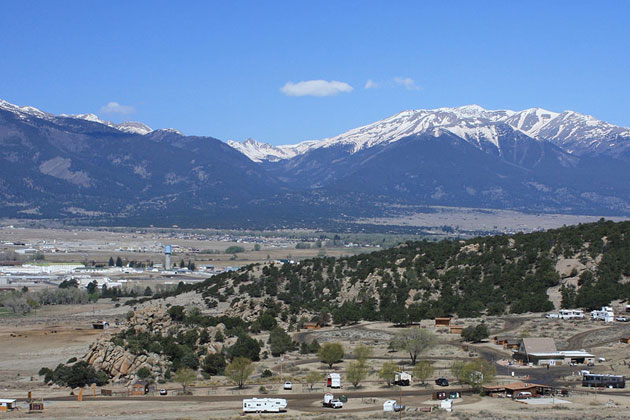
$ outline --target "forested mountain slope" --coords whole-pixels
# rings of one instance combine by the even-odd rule
[[[602,220],[596,223],[565,227],[544,232],[477,238],[465,241],[408,242],[391,249],[344,258],[318,258],[295,264],[251,265],[240,270],[215,276],[199,284],[180,287],[179,292],[193,290],[203,295],[208,306],[213,308],[230,304],[226,314],[253,321],[269,315],[294,322],[298,316],[331,313],[336,323],[346,323],[362,319],[405,322],[446,315],[477,316],[484,313],[493,315],[552,310],[553,306],[547,293],[550,288],[560,288],[563,307],[595,308],[630,296],[630,287],[627,282],[630,271],[630,222],[615,223]]]

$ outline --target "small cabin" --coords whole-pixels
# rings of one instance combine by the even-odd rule
[[[322,326],[323,325],[319,322],[307,322],[303,324],[303,328],[308,329],[320,329]]]
[[[29,413],[36,413],[43,412],[44,410],[44,402],[42,401],[30,401],[29,404]]]
[[[11,411],[17,408],[16,399],[0,399],[0,412],[5,411]]]
[[[506,341],[511,338],[514,338],[510,336],[495,336],[494,339],[494,344],[499,345],[505,345]]]
[[[518,350],[520,346],[522,339],[516,338],[508,338],[503,344],[503,345],[505,349]]]
[[[434,319],[435,321],[435,327],[449,327],[450,325],[451,318],[449,317],[438,317]]]
[[[149,391],[149,383],[145,381],[138,381],[132,385],[131,395],[146,395]]]

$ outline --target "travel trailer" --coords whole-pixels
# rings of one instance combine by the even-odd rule
[[[602,320],[606,322],[610,322],[614,321],[614,313],[611,307],[610,307],[604,306],[606,307],[603,307],[599,310],[595,310],[591,312],[591,318],[594,320]]]
[[[278,413],[282,411],[286,411],[287,405],[286,399],[278,398],[264,398],[260,399],[256,398],[250,399],[243,399],[243,413]]]
[[[585,318],[584,313],[582,310],[576,309],[561,309],[559,312],[559,318],[564,320],[583,319]]]
[[[340,375],[337,373],[329,373],[327,377],[327,387],[334,388],[342,388],[341,379]]]
[[[404,386],[409,386],[411,382],[411,376],[409,373],[402,371],[404,372],[396,372],[395,375],[394,383],[395,385]]]

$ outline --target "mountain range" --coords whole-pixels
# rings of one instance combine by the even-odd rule
[[[445,206],[511,209],[522,211],[609,215],[630,215],[630,130],[571,111],[558,113],[534,107],[523,111],[488,110],[476,105],[451,108],[407,111],[327,139],[280,146],[248,140],[226,142],[210,137],[186,136],[174,129],[155,130],[139,122],[111,123],[91,114],[57,116],[30,106],[21,107],[0,100],[0,216],[13,217],[78,219],[88,223],[261,227],[316,226],[368,216],[382,216],[401,206]]]

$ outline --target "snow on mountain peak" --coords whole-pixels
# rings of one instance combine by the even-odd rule
[[[54,117],[54,115],[44,112],[34,107],[30,106],[22,106],[15,105],[4,100],[0,99],[0,108],[18,114],[21,118],[25,118],[27,115],[34,116],[40,118],[49,119]]]
[[[293,145],[274,146],[268,143],[263,142],[259,142],[251,138],[249,138],[242,142],[232,140],[228,140],[227,144],[244,154],[251,160],[259,163],[263,161],[267,161],[274,162],[280,160],[289,159],[306,151],[310,145],[318,142],[314,141],[308,141]]]
[[[144,123],[131,121],[127,121],[116,125],[116,128],[120,130],[128,133],[144,135],[149,133],[153,131],[153,129]]]
[[[145,124],[138,122],[133,122],[129,121],[118,124],[100,119],[98,116],[92,113],[85,114],[60,114],[59,117],[68,118],[79,119],[96,123],[102,124],[107,126],[124,132],[143,135],[153,131],[150,127]],[[26,116],[33,116],[51,121],[58,117],[53,114],[47,113],[31,106],[20,106],[12,104],[4,100],[0,99],[0,109],[11,111],[22,118],[26,118]]]
[[[531,108],[520,111],[506,110],[488,110],[476,104],[450,108],[406,110],[376,122],[353,129],[339,135],[318,141],[309,141],[287,146],[274,146],[249,139],[241,143],[229,140],[228,144],[240,151],[256,162],[288,159],[315,149],[342,146],[350,149],[350,153],[355,153],[363,149],[395,142],[403,138],[414,135],[429,134],[436,137],[446,132],[453,134],[479,147],[489,143],[500,149],[499,137],[507,130],[517,130],[521,135],[540,140],[547,140],[572,152],[600,147],[598,139],[627,138],[626,144],[630,150],[630,130],[607,123],[590,116],[570,111],[559,113],[540,108]]]

